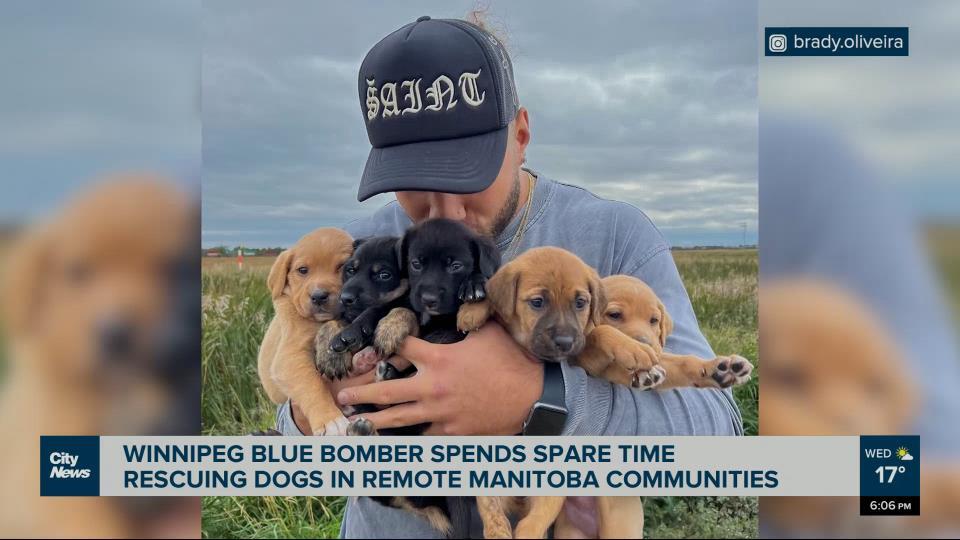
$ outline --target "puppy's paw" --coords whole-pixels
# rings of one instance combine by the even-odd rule
[[[401,372],[394,366],[385,360],[382,360],[377,364],[376,381],[379,382],[396,379],[402,376]]]
[[[649,371],[640,371],[633,374],[631,385],[632,387],[647,390],[652,389],[660,385],[666,378],[666,372],[662,366],[658,365],[654,365]]]
[[[318,371],[324,376],[330,379],[339,379],[347,375],[352,363],[352,356],[347,352],[335,352],[329,346],[330,342],[341,332],[342,324],[338,321],[330,321],[319,328],[314,342],[315,352],[315,364]]]
[[[719,357],[710,362],[711,366],[707,370],[707,375],[721,388],[726,388],[743,384],[750,380],[753,368],[752,364],[746,359],[737,355],[730,355],[732,356]]]
[[[647,344],[627,338],[619,340],[610,346],[610,355],[613,363],[632,374],[643,372],[650,372],[655,365],[659,363],[659,355],[655,349]]]
[[[361,375],[368,372],[372,369],[377,366],[381,359],[372,346],[370,347],[366,347],[353,355],[352,362],[352,368],[350,371],[351,376]]]
[[[385,358],[394,355],[400,347],[404,339],[409,336],[414,336],[418,334],[419,326],[416,314],[411,310],[404,308],[393,308],[377,325],[374,337],[374,348],[379,358]]]
[[[368,344],[374,332],[373,328],[368,326],[362,322],[355,322],[347,326],[338,334],[333,337],[329,343],[329,348],[334,351],[339,353],[343,352],[356,353]]]
[[[489,301],[485,300],[473,303],[465,303],[459,308],[457,316],[457,327],[460,332],[465,333],[478,329],[485,324],[491,315],[491,307]]]
[[[314,435],[319,436],[335,436],[346,435],[347,433],[350,422],[347,418],[341,415],[317,426],[311,426]]]
[[[356,419],[349,423],[346,429],[346,435],[352,435],[365,436],[376,435],[376,431],[372,423],[368,420],[362,417]]]
[[[481,274],[472,274],[462,282],[458,292],[458,297],[461,302],[466,303],[475,303],[486,299],[486,292],[485,288],[487,279]]]
[[[352,368],[353,356],[349,351],[337,352],[325,345],[322,348],[318,347],[316,351],[315,358],[316,367],[320,374],[329,379],[341,379],[347,376]]]

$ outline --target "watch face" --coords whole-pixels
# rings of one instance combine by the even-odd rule
[[[553,436],[561,434],[565,425],[568,413],[564,410],[540,403],[534,406],[527,423],[524,427],[524,435],[531,436]]]

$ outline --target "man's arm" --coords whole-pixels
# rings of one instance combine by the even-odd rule
[[[742,419],[729,390],[687,388],[661,391],[643,391],[610,383],[600,378],[591,377],[581,368],[564,364],[563,370],[565,382],[566,400],[569,415],[563,435],[743,435]],[[627,272],[645,281],[660,297],[674,321],[674,331],[668,339],[666,349],[673,353],[697,355],[706,359],[713,358],[713,352],[700,332],[692,307],[668,247],[664,243],[639,259],[635,267]]]

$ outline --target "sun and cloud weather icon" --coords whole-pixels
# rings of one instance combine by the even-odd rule
[[[901,446],[897,449],[896,454],[897,458],[903,461],[913,461],[914,457],[910,454],[907,448]]]

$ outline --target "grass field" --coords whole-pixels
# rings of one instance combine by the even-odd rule
[[[237,271],[235,259],[203,259],[203,391],[202,414],[204,435],[236,435],[272,426],[274,408],[261,392],[256,372],[256,353],[273,309],[264,282],[271,258],[247,257],[243,272]],[[757,254],[755,250],[694,250],[673,252],[705,335],[718,354],[738,353],[757,362]],[[232,538],[337,537],[344,503],[343,498],[301,497],[205,498],[202,524],[203,536]],[[757,499],[712,497],[689,498],[673,497],[650,497],[645,500],[645,534],[652,538],[717,537],[757,537]],[[757,434],[758,371],[754,371],[754,380],[735,391],[748,435]]]

